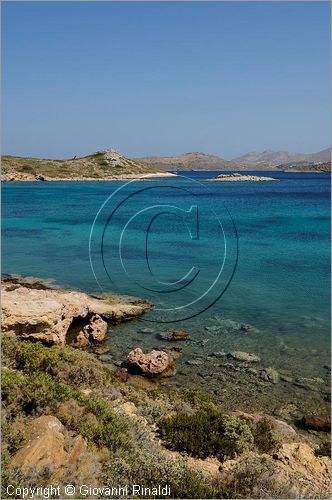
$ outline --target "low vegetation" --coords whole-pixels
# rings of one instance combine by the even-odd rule
[[[88,443],[88,459],[93,465],[93,477],[84,479],[100,485],[113,484],[140,484],[152,488],[158,485],[170,485],[172,498],[292,498],[293,490],[280,483],[277,478],[273,459],[268,459],[266,453],[273,453],[278,443],[272,422],[266,421],[257,424],[243,417],[237,417],[225,414],[211,398],[193,389],[186,389],[168,392],[160,388],[151,390],[140,390],[117,379],[114,372],[97,360],[93,354],[69,347],[58,346],[46,347],[41,344],[20,341],[13,337],[4,336],[2,343],[2,401],[3,405],[2,440],[2,499],[7,497],[6,484],[33,486],[47,485],[57,480],[52,469],[32,472],[25,476],[11,464],[14,455],[28,440],[29,423],[38,416],[51,415],[57,417],[71,436],[82,435]],[[221,471],[211,476],[204,474],[201,469],[188,462],[188,456],[197,459],[216,457],[222,462],[230,458],[243,457],[231,474]],[[78,485],[82,480],[82,475],[68,470],[68,482]],[[122,408],[129,404],[135,411],[134,418]],[[256,454],[260,452],[265,452],[263,460]]]
[[[234,458],[241,453],[252,448],[254,440],[251,430],[248,424],[241,418],[223,414],[219,411],[211,408],[198,411],[192,415],[180,413],[169,418],[162,419],[159,424],[159,428],[160,434],[165,444],[173,450],[184,451],[193,456],[203,459],[213,455],[222,461]]]

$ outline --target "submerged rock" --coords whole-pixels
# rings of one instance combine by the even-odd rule
[[[162,333],[159,335],[161,339],[165,340],[174,341],[181,341],[190,339],[190,337],[189,333],[181,330],[174,330],[172,329]]]
[[[224,351],[216,351],[212,353],[211,356],[218,358],[222,358],[226,356],[228,354]]]
[[[272,383],[276,385],[279,381],[279,375],[278,371],[273,368],[269,367],[261,370],[259,375],[261,379]]]
[[[203,362],[201,359],[194,359],[192,360],[188,360],[187,359],[186,364],[193,366],[200,366],[204,363]]]
[[[143,328],[140,328],[138,331],[138,333],[148,334],[152,334],[154,333],[154,329],[147,327]]]
[[[238,361],[244,362],[248,362],[252,363],[255,362],[259,362],[261,361],[260,357],[255,354],[241,351],[233,351],[227,354],[227,356]]]
[[[129,353],[127,358],[128,364],[128,370],[137,373],[150,377],[168,377],[174,375],[176,371],[175,365],[172,356],[163,351],[153,350],[145,355],[141,348],[136,348]]]

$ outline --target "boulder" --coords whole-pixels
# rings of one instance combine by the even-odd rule
[[[318,415],[310,414],[312,415],[307,415],[303,416],[302,421],[303,425],[308,429],[312,429],[320,431],[330,431],[331,427],[331,419],[330,415],[326,414],[322,414]]]
[[[91,342],[100,342],[104,340],[106,336],[108,330],[108,326],[107,322],[102,319],[97,313],[90,318],[88,325],[83,328],[84,333]]]
[[[145,355],[141,348],[137,348],[129,352],[127,359],[128,363],[128,370],[134,373],[138,373],[148,377],[166,377],[174,375],[176,371],[175,365],[172,356],[163,351],[153,350]]]

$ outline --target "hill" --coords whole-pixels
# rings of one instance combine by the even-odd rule
[[[286,167],[298,165],[300,168],[317,171],[321,169],[315,167],[316,164],[325,163],[330,163],[331,159],[331,148],[326,149],[312,154],[293,153],[286,151],[278,151],[266,150],[262,152],[253,151],[231,160],[226,160],[219,156],[196,152],[188,153],[177,156],[169,156],[165,157],[159,156],[154,156],[134,159],[145,165],[156,168],[164,171],[169,169],[176,170],[259,170],[278,169],[282,170]]]
[[[282,165],[281,169],[284,171],[289,172],[331,172],[331,162],[321,162],[317,163],[307,163]]]
[[[284,151],[276,151],[266,150],[262,152],[258,152],[254,151],[233,159],[232,161],[241,166],[249,168],[257,167],[278,168],[283,165],[291,164],[294,165],[307,163],[308,165],[323,162],[331,162],[331,148],[326,149],[312,154],[295,153]]]
[[[199,152],[190,152],[177,156],[167,156],[169,157],[156,156],[139,158],[135,158],[135,161],[139,161],[145,165],[163,170],[173,169],[174,170],[224,170],[229,170],[236,166],[233,163],[215,155],[212,155]]]
[[[127,158],[113,149],[108,149],[87,156],[63,160],[41,159],[25,157],[7,156],[2,156],[2,174],[3,180],[55,180],[106,179],[123,178],[127,176],[131,177],[138,174],[158,174],[155,168],[141,164],[137,161]]]

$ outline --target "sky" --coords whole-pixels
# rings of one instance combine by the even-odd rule
[[[191,151],[210,153],[229,159],[254,150],[259,151],[267,149],[311,153],[330,146],[330,6],[328,2],[308,2],[161,2],[2,2],[2,51],[3,125],[2,146],[3,154],[56,158],[79,156],[112,147],[128,156],[176,155]]]

